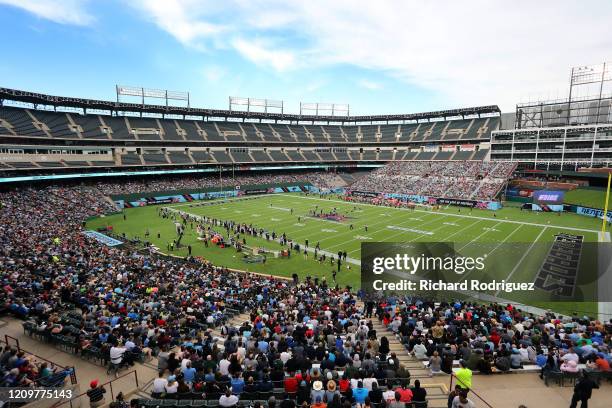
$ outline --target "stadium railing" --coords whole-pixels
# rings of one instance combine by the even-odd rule
[[[70,380],[72,385],[77,384],[76,372],[76,368],[74,366],[70,367],[60,365],[55,362],[24,349],[21,347],[18,339],[12,336],[5,334],[4,336],[4,340],[0,340],[0,344],[4,343],[5,346],[14,346],[18,352],[23,352],[38,361],[43,361],[49,364],[53,367],[56,367],[65,373],[70,372]]]
[[[476,399],[481,402],[480,403],[489,408],[493,408],[494,407],[490,404],[472,389],[471,388],[469,389],[468,398]],[[456,376],[455,374],[450,374],[449,392],[453,390],[453,383],[455,379],[458,383],[460,381]]]
[[[105,392],[105,399],[107,403],[114,401],[119,392],[133,391],[139,388],[139,384],[138,375],[136,370],[132,370],[111,380],[99,385],[101,387],[110,391],[110,395]],[[53,405],[51,408],[64,407],[71,407],[69,408],[77,407],[88,406],[89,402],[89,398],[87,395],[87,391],[86,391],[68,400],[60,401]],[[125,386],[128,385],[129,378],[133,378],[135,386],[131,389],[125,389]],[[121,390],[116,390],[113,386],[113,382],[117,388],[118,384],[118,381],[123,386]]]

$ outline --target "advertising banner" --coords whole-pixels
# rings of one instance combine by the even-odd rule
[[[591,217],[595,217],[601,219],[603,219],[604,213],[604,211],[600,209],[593,208],[587,207],[582,207],[580,206],[576,208],[577,215],[578,214],[583,215]],[[612,211],[608,211],[606,215],[606,219],[608,222],[612,221]]]
[[[533,202],[539,204],[548,204],[546,205],[555,204],[562,204],[564,196],[564,191],[541,190],[533,191]]]
[[[353,191],[348,191],[349,196],[350,195],[362,197],[370,197],[374,198],[379,196],[379,193],[373,192],[361,191],[351,190]]]

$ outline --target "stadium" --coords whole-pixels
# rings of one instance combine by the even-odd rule
[[[516,407],[611,406],[612,394],[612,263],[610,189],[612,170],[612,62],[571,68],[566,98],[514,102],[514,111],[493,104],[458,107],[449,102],[440,110],[424,108],[407,114],[356,114],[348,104],[300,102],[296,112],[283,100],[229,96],[227,107],[197,107],[197,93],[117,84],[102,99],[96,87],[77,92],[58,78],[57,93],[42,91],[33,77],[28,87],[3,75],[0,81],[0,320],[0,400],[5,407],[417,408]],[[6,23],[17,8],[62,26],[82,25],[47,10],[0,3],[0,16]],[[20,68],[19,59],[5,65]]]

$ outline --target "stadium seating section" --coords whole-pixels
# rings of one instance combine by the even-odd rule
[[[312,162],[335,162],[411,160],[483,160],[488,157],[488,147],[466,151],[455,149],[441,151],[439,145],[453,142],[452,147],[469,142],[476,144],[490,140],[490,132],[499,128],[499,118],[495,117],[408,124],[354,125],[303,125],[271,123],[229,122],[211,122],[177,119],[164,119],[151,117],[115,116],[47,111],[4,106],[0,108],[0,136],[9,136],[25,145],[41,143],[32,138],[43,138],[48,145],[95,145],[95,141],[109,143],[114,146],[136,146],[153,143],[164,148],[153,153],[130,151],[115,152],[112,157],[109,148],[109,156],[92,160],[81,157],[72,157],[32,154],[30,161],[22,154],[19,159],[6,161],[0,170],[104,166],[138,166],[191,165],[205,163]],[[247,146],[248,149],[234,149],[227,146]],[[343,144],[350,148],[337,148]]]
[[[353,190],[384,193],[411,194],[436,197],[468,199],[493,199],[498,193],[517,166],[509,162],[453,161],[395,161],[353,181],[349,188]]]

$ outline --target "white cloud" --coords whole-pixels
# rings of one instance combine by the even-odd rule
[[[493,2],[484,0],[388,1],[351,0],[291,2],[275,0],[227,0],[223,2],[187,0],[140,0],[137,5],[162,28],[185,44],[232,48],[250,61],[282,71],[347,65],[367,69],[433,92],[447,101],[445,108],[469,105],[498,104],[505,110],[513,110],[515,103],[534,93],[554,94],[567,88],[568,71],[571,66],[595,63],[611,58],[612,38],[609,34],[609,17],[612,13],[612,1],[592,0],[587,7],[578,7],[572,0],[518,0],[511,2]]]
[[[204,76],[207,81],[213,83],[218,81],[222,79],[226,74],[226,70],[219,66],[215,65],[210,65],[203,70],[203,74]]]
[[[237,38],[232,43],[233,46],[242,56],[258,65],[269,66],[278,71],[285,71],[295,67],[295,57],[293,53],[283,50],[274,49],[260,41]]]
[[[363,88],[370,90],[377,90],[382,89],[382,85],[379,83],[369,80],[365,79],[361,79],[357,81],[357,85]]]
[[[209,2],[193,0],[132,0],[127,3],[145,12],[145,16],[185,45],[192,46],[196,48],[205,48],[203,40],[213,38],[228,29],[224,24],[209,21],[215,8]]]
[[[85,8],[87,0],[0,0],[0,4],[8,5],[22,9],[35,15],[40,18],[43,18],[60,24],[89,25],[95,20],[93,16],[87,12]]]

